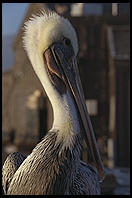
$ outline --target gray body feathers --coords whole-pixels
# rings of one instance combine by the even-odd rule
[[[10,154],[5,161],[2,169],[2,183],[4,194],[6,194],[10,184],[15,173],[21,164],[26,158],[26,156],[25,156],[19,152],[15,152],[15,153]]]
[[[10,179],[10,181],[8,177],[8,189],[6,188],[7,195],[11,194],[12,195],[56,195],[54,194],[61,195],[65,194],[79,195],[83,195],[100,194],[99,178],[95,170],[88,165],[80,161],[80,137],[76,136],[74,147],[72,151],[68,148],[65,150],[61,150],[63,142],[61,143],[55,144],[56,142],[57,132],[49,132],[41,142],[34,148],[32,152],[24,161],[24,157],[16,168],[18,166],[17,172],[15,169],[14,174]],[[3,175],[3,188],[5,186],[4,182],[6,181],[5,172],[9,172],[7,175],[10,175],[10,172],[14,172],[11,170],[6,171],[6,167],[15,167],[10,164],[19,162],[19,160],[14,161],[9,159],[13,156],[9,156],[4,164]],[[21,155],[17,153],[18,156],[22,156]]]

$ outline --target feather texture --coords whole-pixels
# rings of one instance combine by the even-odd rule
[[[70,22],[66,19],[53,12],[47,13],[43,12],[37,15],[33,15],[25,24],[25,33],[23,38],[24,46],[32,65],[44,88],[51,102],[53,108],[54,118],[52,129],[47,134],[40,143],[38,143],[29,156],[26,157],[19,153],[15,153],[8,156],[3,166],[3,176],[2,181],[5,194],[10,195],[87,195],[91,195],[100,194],[99,178],[97,173],[92,166],[86,164],[80,160],[81,141],[80,134],[81,130],[82,130],[75,102],[68,91],[61,96],[52,85],[49,79],[49,77],[44,66],[43,55],[44,51],[52,44],[61,40],[65,37],[70,39],[76,57],[78,50],[78,45],[76,33]]]

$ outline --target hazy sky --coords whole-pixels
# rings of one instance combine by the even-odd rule
[[[20,25],[25,14],[28,7],[29,3],[2,3],[2,37],[4,34],[4,36],[6,35],[15,34],[19,28]]]

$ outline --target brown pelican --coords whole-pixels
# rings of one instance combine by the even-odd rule
[[[13,175],[9,181],[10,169],[8,168],[10,163],[17,163],[14,156],[13,156],[13,160],[8,160],[9,156],[7,159],[3,167],[3,187],[6,194],[11,195],[71,195],[82,195],[86,194],[89,195],[100,194],[100,188],[99,181],[104,172],[102,163],[96,143],[93,130],[87,111],[77,65],[76,58],[78,51],[78,43],[76,33],[70,22],[66,19],[53,12],[45,13],[44,12],[39,15],[33,16],[25,23],[24,46],[35,72],[37,75],[49,98],[53,108],[54,118],[52,128],[42,140],[40,143],[38,143],[29,156],[25,159],[24,157],[19,161],[19,165],[14,167]],[[81,162],[80,157],[82,134],[87,144],[92,165]]]

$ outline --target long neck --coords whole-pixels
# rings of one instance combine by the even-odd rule
[[[74,102],[69,94],[70,93],[66,93],[66,94],[59,98],[59,99],[57,98],[51,101],[52,103],[53,111],[54,115],[54,119],[52,129],[58,129],[60,133],[58,135],[58,140],[61,138],[65,140],[65,144],[68,145],[72,144],[72,140],[73,141],[75,136],[79,134],[80,130],[79,120],[78,117]]]
[[[79,137],[80,127],[79,122],[75,105],[72,99],[68,93],[67,93],[62,96],[58,93],[52,85],[48,77],[46,72],[43,68],[44,66],[39,67],[38,63],[38,67],[34,66],[35,71],[39,78],[49,98],[53,108],[54,118],[52,129],[51,129],[40,143],[34,148],[32,152],[25,160],[16,173],[14,180],[15,180],[10,188],[9,194],[31,194],[35,195],[58,194],[68,194],[70,187],[75,177],[80,161],[80,135]],[[21,182],[15,182],[19,180]],[[24,182],[24,187],[22,186]],[[31,184],[33,186],[30,188]]]
[[[44,65],[43,59],[41,55],[37,55],[36,53],[36,56],[31,58],[31,62],[35,71],[41,82],[43,86],[52,105],[53,111],[54,119],[52,127],[52,130],[57,130],[59,131],[57,140],[59,140],[63,139],[65,143],[66,146],[68,146],[72,145],[75,135],[79,133],[80,132],[80,128],[79,121],[76,109],[74,102],[72,98],[68,92],[63,95],[59,94],[59,93],[52,84],[50,80]]]

